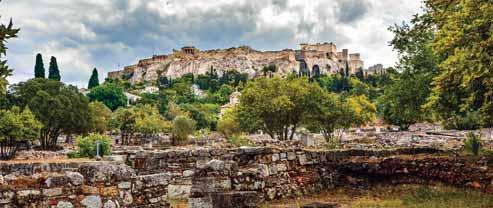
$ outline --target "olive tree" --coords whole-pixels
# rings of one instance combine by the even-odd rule
[[[18,107],[15,107],[10,110],[0,110],[0,160],[4,160],[12,158],[16,153],[19,142],[26,141],[31,141],[37,139],[39,136],[40,129],[42,128],[42,124],[38,121],[30,110],[26,108],[21,112]]]

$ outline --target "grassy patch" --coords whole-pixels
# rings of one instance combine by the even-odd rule
[[[493,207],[493,195],[489,194],[484,194],[476,190],[462,189],[438,185],[433,186],[411,185],[399,185],[395,186],[378,186],[367,189],[348,189],[340,188],[332,190],[316,195],[310,196],[306,196],[296,200],[286,200],[274,202],[269,202],[261,207],[275,207],[280,204],[292,205],[291,207],[300,207],[305,204],[316,201],[323,202],[337,202],[341,207],[362,208],[466,208],[480,208]]]

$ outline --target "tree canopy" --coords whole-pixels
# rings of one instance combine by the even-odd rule
[[[31,141],[36,139],[39,137],[40,129],[42,128],[42,124],[38,121],[30,110],[26,107],[22,112],[18,107],[14,107],[10,110],[0,110],[0,160],[9,159],[14,156],[20,141]]]
[[[61,80],[60,72],[58,66],[57,62],[56,57],[52,56],[50,60],[49,66],[49,70],[48,79],[59,81]]]
[[[43,61],[42,56],[39,52],[36,56],[36,60],[34,70],[34,77],[37,78],[45,78],[45,70]]]
[[[113,111],[120,107],[123,107],[127,105],[127,98],[124,93],[123,89],[119,86],[115,84],[111,83],[107,83],[93,88],[91,90],[87,95],[87,96],[91,102],[94,101],[98,101],[103,103],[109,108]]]
[[[91,89],[100,85],[99,84],[98,72],[96,68],[94,68],[91,75],[90,79],[88,83],[88,89]]]

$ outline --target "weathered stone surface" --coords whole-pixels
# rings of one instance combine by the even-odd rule
[[[103,208],[117,208],[117,207],[116,203],[111,200],[108,200],[108,201],[104,203]]]
[[[74,185],[81,185],[84,181],[84,176],[81,174],[77,172],[68,171],[65,173],[68,178],[69,178],[71,183]]]
[[[92,183],[99,182],[107,182],[115,180],[130,180],[135,174],[135,170],[128,166],[123,164],[103,163],[94,163],[82,165],[79,169],[79,171],[86,179]]]
[[[168,185],[167,196],[170,199],[187,199],[189,196],[192,185],[176,185],[170,184],[172,185]]]
[[[72,208],[74,207],[72,203],[70,202],[62,201],[60,201],[58,202],[56,207],[59,208]]]
[[[62,189],[60,186],[59,188],[43,189],[42,192],[44,196],[50,197],[62,195],[63,191],[62,193]]]
[[[98,195],[89,195],[91,196],[86,196],[80,203],[88,208],[101,208],[102,206],[102,201],[100,196]]]

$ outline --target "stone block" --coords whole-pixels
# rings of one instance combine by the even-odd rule
[[[10,204],[13,200],[15,195],[14,192],[10,191],[1,191],[0,194],[0,205],[3,204]]]
[[[130,189],[131,187],[131,182],[125,181],[126,182],[121,182],[118,184],[118,188],[121,189]]]
[[[84,178],[83,175],[77,172],[66,171],[68,172],[65,173],[68,178],[69,178],[71,183],[74,185],[80,185],[84,182]]]
[[[279,155],[281,160],[286,160],[287,158],[287,153],[285,152],[281,152]]]
[[[117,204],[111,200],[108,200],[108,201],[104,203],[103,208],[116,208],[120,206],[117,206]]]
[[[83,184],[82,189],[83,194],[98,194],[99,192],[99,191],[98,187],[91,186],[85,185],[84,186]]]
[[[294,152],[288,152],[287,155],[287,159],[290,160],[295,160],[296,158],[296,153]]]
[[[80,203],[86,207],[89,208],[101,208],[103,206],[101,198],[99,195],[89,195],[91,196],[86,196]]]
[[[58,188],[44,189],[43,188],[42,193],[43,195],[49,197],[57,196],[62,195],[63,192],[61,187]]]
[[[63,201],[58,201],[56,208],[72,208],[74,207],[72,203],[71,202]]]
[[[283,172],[288,170],[286,169],[288,169],[286,164],[282,163],[276,165],[276,170],[279,172]]]
[[[189,196],[192,185],[177,185],[169,184],[167,188],[167,193],[168,199],[187,199]]]
[[[272,161],[274,162],[279,160],[279,154],[275,153],[273,154],[272,155]]]

